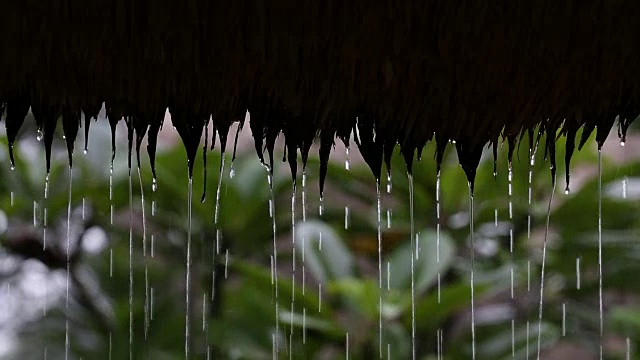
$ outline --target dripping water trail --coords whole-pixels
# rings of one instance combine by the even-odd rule
[[[297,187],[297,183],[295,178],[292,183],[291,210],[291,228],[292,250],[292,257],[291,280],[292,285],[291,296],[290,327],[289,342],[289,353],[291,358],[293,350],[293,337],[294,323],[293,318],[295,307],[295,301],[296,261],[296,245],[295,241],[296,237],[296,228],[295,224],[296,220],[296,205]]]
[[[379,179],[376,179],[376,194],[377,216],[377,231],[378,269],[379,291],[379,320],[378,328],[379,334],[379,355],[382,359],[383,334],[382,313],[382,306],[383,302],[382,295],[383,286],[382,259],[382,243],[381,220],[381,198],[380,183]]]
[[[411,269],[411,328],[412,350],[412,359],[416,360],[416,340],[415,335],[416,331],[415,312],[415,261],[414,257],[416,253],[417,244],[415,232],[414,215],[414,188],[413,177],[411,173],[408,173],[409,193],[410,214],[411,256],[411,263],[410,261]]]
[[[514,299],[514,234],[513,209],[513,168],[512,163],[510,160],[508,163],[508,204],[509,226],[509,239],[510,261],[510,291],[511,301],[515,300]],[[511,319],[511,335],[512,358],[515,359],[515,312]],[[496,213],[496,225],[497,223],[497,211]]]
[[[268,167],[267,172],[268,182],[270,194],[269,203],[269,213],[272,223],[272,238],[273,254],[271,255],[272,273],[272,285],[274,289],[275,326],[275,333],[273,339],[273,349],[274,359],[277,358],[277,354],[279,353],[279,311],[278,288],[278,271],[277,262],[278,258],[277,249],[277,234],[275,212],[275,197],[273,187],[273,175],[270,169]]]
[[[150,307],[149,285],[148,270],[148,247],[146,233],[146,224],[145,201],[143,182],[141,172],[140,165],[138,162],[137,171],[139,181],[141,201],[141,209],[142,231],[142,242],[144,262],[145,291],[144,294],[144,338],[147,339],[148,331],[150,323],[149,309]]]
[[[114,163],[112,158],[110,166],[109,175],[109,208],[110,213],[109,240],[109,276],[111,280],[113,277],[113,215],[114,210],[113,199],[113,169]],[[109,359],[113,358],[112,357],[112,331],[109,331]]]
[[[111,279],[113,276],[113,230],[114,214],[113,191],[113,159],[110,166],[109,183],[109,210],[110,218],[109,241],[110,246],[109,253],[109,275]]]
[[[436,261],[438,269],[437,280],[437,301],[439,305],[441,301],[441,281],[440,258],[440,244],[441,222],[441,204],[440,200],[441,196],[441,179],[440,172],[439,169],[437,173],[436,186],[436,248]]]
[[[69,175],[68,196],[67,213],[66,246],[66,279],[65,310],[66,314],[65,319],[65,359],[69,358],[70,347],[69,310],[70,279],[71,275],[71,263],[70,259],[71,237],[70,230],[71,232],[71,213],[72,191],[72,167],[69,165]]]
[[[215,243],[211,253],[212,264],[211,273],[211,285],[210,306],[209,304],[210,309],[214,309],[214,304],[216,293],[216,282],[217,276],[216,272],[218,260],[220,253],[221,231],[219,225],[220,210],[221,190],[224,176],[225,166],[225,152],[223,146],[220,153],[220,167],[218,175],[218,181],[215,194],[214,217]],[[206,329],[205,332],[208,333],[208,317],[202,327]],[[209,336],[206,334],[206,347],[209,348]],[[203,150],[205,154],[207,152]]]
[[[527,243],[530,243],[531,236],[532,214],[532,197],[533,189],[532,185],[533,179],[533,174],[538,146],[538,142],[537,141],[533,149],[529,148],[529,165],[528,178],[527,219]],[[529,359],[529,346],[530,320],[527,318],[526,325],[526,358]],[[530,261],[527,261],[527,296],[529,295],[531,287],[530,284],[531,277],[530,276],[531,272],[530,268],[531,264]]]
[[[305,224],[306,222],[307,204],[306,173],[306,169],[303,169],[302,174],[302,190],[301,194],[302,210],[302,223]],[[304,232],[301,237],[302,245],[301,243],[302,252],[301,250],[302,264],[302,296],[305,297],[306,279],[305,252],[306,246],[306,232]],[[303,344],[306,344],[306,301],[303,301],[303,328],[302,330]]]
[[[48,206],[48,197],[49,185],[50,173],[47,173],[45,179],[43,207],[44,207],[43,212],[42,226],[43,232],[43,251],[46,251],[47,241],[47,228]],[[43,316],[46,316],[48,311],[48,306],[47,302],[48,294],[48,286],[46,281],[44,287]],[[38,226],[37,225],[37,217],[38,207],[37,202],[34,201],[34,227]],[[46,359],[47,347],[45,344],[44,349],[45,357]]]
[[[128,182],[129,210],[129,292],[128,296],[129,314],[129,358],[133,360],[133,328],[134,324],[133,313],[133,296],[134,292],[133,288],[134,284],[133,277],[133,191],[131,170],[129,167]]]
[[[190,331],[191,293],[191,259],[192,225],[192,208],[193,186],[193,179],[190,173],[189,175],[188,182],[188,210],[187,214],[188,218],[187,231],[186,265],[185,282],[185,340],[184,347],[185,359],[189,359],[190,355],[191,342]]]
[[[436,186],[436,262],[438,270],[437,277],[437,303],[440,304],[441,302],[441,281],[440,258],[440,244],[441,222],[441,205],[440,201],[441,193],[441,179],[440,170],[437,171]],[[443,354],[441,341],[442,329],[438,328],[436,333],[437,339],[437,359],[440,360]]]
[[[602,181],[602,150],[599,146],[598,153],[598,269],[599,287],[598,291],[599,297],[599,359],[603,360],[603,335],[604,325],[603,302],[603,277],[602,254]]]
[[[539,301],[538,324],[537,351],[537,359],[540,360],[541,350],[542,320],[543,316],[544,290],[545,265],[546,261],[546,252],[549,229],[551,211],[551,207],[554,196],[556,189],[556,180],[554,175],[552,192],[549,199],[547,213],[544,236],[542,254],[542,259],[541,268]]]
[[[476,328],[475,319],[475,282],[474,278],[475,264],[475,251],[474,228],[474,197],[472,189],[472,185],[470,181],[468,184],[469,197],[470,217],[469,225],[470,227],[471,251],[471,260],[470,281],[471,303],[471,324],[472,346],[472,359],[476,359],[476,341],[475,326]]]

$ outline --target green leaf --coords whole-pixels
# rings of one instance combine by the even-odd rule
[[[425,229],[419,233],[417,244],[418,256],[414,258],[414,263],[415,291],[419,294],[424,292],[431,286],[436,283],[438,274],[444,274],[450,266],[454,256],[455,248],[452,240],[446,233],[441,232],[439,240],[435,231]],[[390,257],[389,262],[389,280],[392,287],[408,291],[411,289],[411,263],[412,251],[410,242],[405,242],[396,249]]]
[[[348,278],[353,276],[354,261],[352,255],[349,250],[342,242],[336,233],[331,227],[324,223],[317,221],[308,221],[298,225],[296,235],[296,245],[299,257],[304,257],[305,265],[321,283],[325,283],[332,280],[336,280]]]

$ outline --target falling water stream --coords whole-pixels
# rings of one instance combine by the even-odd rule
[[[547,244],[549,232],[550,219],[551,213],[551,207],[556,189],[557,182],[554,176],[553,183],[552,192],[549,199],[546,218],[545,230],[543,242],[542,253],[540,280],[539,305],[538,312],[538,319],[537,352],[537,359],[540,360],[541,352],[542,326],[544,298],[545,272],[546,258]]]
[[[131,169],[129,169],[128,178],[129,213],[129,284],[129,296],[128,300],[129,310],[129,358],[133,360],[133,351],[134,329],[133,306],[134,287],[133,264],[133,190]]]
[[[376,181],[376,196],[377,218],[377,241],[378,263],[379,296],[378,309],[379,316],[378,317],[379,322],[378,326],[379,338],[379,357],[382,358],[383,340],[383,303],[383,283],[382,260],[382,252],[381,207],[381,199],[380,182],[378,178]]]
[[[411,259],[410,263],[411,267],[411,328],[412,350],[412,359],[416,360],[416,333],[415,310],[415,262],[414,257],[416,253],[416,243],[417,243],[415,234],[414,213],[414,189],[413,176],[408,172],[409,196],[410,216],[411,254]]]
[[[273,187],[273,176],[271,169],[267,168],[267,175],[270,194],[269,203],[269,214],[272,224],[272,239],[273,253],[271,256],[271,273],[272,275],[271,280],[274,290],[275,325],[275,332],[273,335],[273,339],[272,343],[273,347],[272,352],[273,358],[276,359],[278,355],[279,351],[279,311],[278,288],[278,271],[277,262],[278,258],[277,247],[277,237],[275,211],[275,197]]]
[[[146,223],[145,200],[143,183],[140,166],[138,161],[137,172],[139,181],[141,201],[142,241],[144,264],[144,338],[147,339],[150,323],[150,287],[148,273],[148,248],[146,232]]]
[[[69,355],[70,347],[69,311],[69,306],[71,267],[70,257],[71,239],[71,213],[72,191],[72,167],[69,165],[69,177],[68,194],[67,213],[66,246],[66,277],[65,310],[67,314],[65,317],[65,359],[68,359]]]
[[[476,359],[476,334],[475,311],[475,282],[474,278],[475,264],[475,257],[474,212],[474,197],[472,183],[468,182],[469,198],[469,224],[470,228],[471,250],[471,259],[470,282],[470,289],[471,297],[470,295],[471,309],[471,325],[472,347],[472,359]]]
[[[193,187],[193,179],[190,173],[188,179],[188,210],[187,214],[188,218],[187,231],[186,264],[185,283],[185,340],[184,347],[185,359],[189,359],[190,355],[190,345],[191,340],[190,327],[191,299],[191,260],[192,226],[192,209]]]
[[[292,286],[291,295],[290,324],[289,343],[289,354],[291,359],[293,351],[293,335],[294,325],[293,318],[295,311],[295,303],[296,266],[296,246],[295,242],[296,230],[296,207],[297,185],[295,178],[292,184],[291,209],[291,224],[292,258],[291,281]]]
[[[302,210],[302,223],[305,224],[306,223],[307,203],[306,172],[306,168],[304,168],[302,172],[302,190],[301,194]],[[306,279],[306,266],[305,261],[306,237],[306,233],[303,233],[301,240],[302,244],[301,244],[302,280],[302,296],[305,297]],[[303,301],[303,321],[302,336],[303,340],[303,344],[306,344],[306,301]]]
[[[535,146],[529,149],[529,165],[528,178],[527,207],[528,205],[527,214],[527,243],[530,243],[531,237],[532,213],[533,181],[533,174],[538,146],[538,141],[536,141]],[[530,333],[530,320],[527,318],[526,325],[526,358],[529,359]],[[529,259],[527,262],[527,298],[530,294],[531,288],[531,263]]]
[[[599,286],[598,290],[599,300],[599,359],[603,360],[603,335],[604,325],[603,302],[603,277],[602,254],[602,149],[600,145],[598,149],[598,270]]]
[[[510,296],[512,302],[514,299],[514,233],[513,208],[513,169],[511,160],[508,163],[508,204],[509,226],[509,240],[510,262]],[[515,359],[515,312],[511,319],[511,336],[512,358]],[[497,209],[496,211],[496,226],[497,224]]]

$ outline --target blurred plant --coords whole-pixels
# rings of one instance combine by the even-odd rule
[[[309,158],[304,187],[299,177],[292,221],[292,179],[285,165],[277,166],[273,182],[277,250],[274,254],[269,202],[272,197],[265,170],[252,153],[243,153],[232,163],[227,153],[219,203],[216,198],[221,153],[209,152],[206,202],[193,201],[191,294],[191,345],[193,355],[243,359],[273,358],[273,342],[279,344],[278,357],[329,359],[344,357],[347,333],[351,358],[374,358],[380,350],[378,324],[382,318],[383,338],[382,357],[410,358],[412,349],[412,254],[414,259],[415,339],[418,358],[470,358],[470,212],[466,178],[456,165],[455,151],[448,149],[441,175],[441,218],[436,217],[436,164],[426,158],[414,167],[414,222],[417,255],[411,249],[410,191],[402,156],[392,157],[392,187],[382,180],[381,214],[377,213],[375,182],[366,166],[354,154],[349,172],[340,161],[330,163],[322,215],[318,215],[318,159]],[[65,351],[66,318],[69,322],[70,349],[74,358],[137,358],[170,359],[184,357],[185,285],[185,248],[188,231],[186,159],[181,145],[158,153],[158,190],[152,190],[150,169],[143,163],[140,173],[127,169],[126,142],[118,142],[118,152],[110,181],[110,136],[106,123],[93,125],[88,155],[75,155],[69,212],[69,175],[64,145],[55,151],[47,196],[44,200],[44,159],[33,129],[27,129],[18,144],[17,171],[9,170],[5,138],[0,146],[0,201],[9,226],[1,235],[0,268],[4,285],[0,297],[14,304],[1,320],[12,347],[6,351],[8,358],[62,357]],[[524,145],[513,156],[513,196],[509,198],[506,153],[499,156],[495,179],[489,148],[479,169],[474,196],[475,310],[478,358],[525,358],[537,352],[541,252],[549,199],[553,189],[547,163],[539,153],[532,168]],[[546,268],[541,344],[548,355],[564,343],[596,354],[599,339],[597,258],[598,210],[597,154],[591,147],[573,156],[573,189],[567,196],[558,191],[551,205]],[[624,356],[627,336],[635,349],[640,345],[640,311],[636,305],[640,289],[631,279],[640,272],[639,253],[634,241],[640,225],[636,216],[640,161],[617,166],[605,157],[602,198],[604,259],[605,352],[609,356]],[[205,175],[202,167],[195,167],[193,194],[202,194]],[[70,302],[66,301],[67,240],[70,247]],[[378,264],[378,225],[382,231],[382,264]],[[36,272],[38,290],[17,291],[33,280]],[[576,261],[580,261],[580,289],[576,288]],[[422,153],[431,155],[436,149],[430,143]],[[530,169],[533,201],[528,202]],[[218,205],[220,215],[217,225],[213,216]],[[350,212],[345,230],[345,206]],[[511,298],[511,268],[515,287]],[[514,218],[508,217],[511,198]]]

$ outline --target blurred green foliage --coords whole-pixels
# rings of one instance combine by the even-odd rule
[[[379,357],[378,322],[382,318],[383,340],[381,357],[410,358],[412,350],[412,299],[409,188],[404,162],[398,153],[392,159],[392,192],[386,193],[386,179],[381,179],[382,279],[378,272],[376,184],[365,164],[354,159],[348,172],[341,161],[330,162],[323,216],[319,216],[318,161],[314,156],[308,162],[304,189],[298,176],[293,229],[291,213],[292,183],[286,164],[277,164],[273,183],[277,252],[277,299],[275,293],[272,222],[269,213],[270,192],[266,171],[251,152],[242,154],[232,163],[228,153],[220,190],[218,226],[214,220],[221,154],[217,151],[208,153],[207,201],[198,201],[203,190],[203,167],[196,166],[193,185],[192,252],[190,307],[192,354],[200,358],[271,359],[276,341],[278,358],[332,359],[345,357],[347,333],[350,358],[366,359]],[[158,153],[158,191],[152,191],[150,169],[143,163],[140,182],[136,168],[130,173],[126,166],[126,144],[120,143],[113,172],[112,201],[109,197],[109,133],[98,129],[91,133],[92,147],[87,155],[76,154],[71,199],[72,248],[78,248],[69,306],[62,295],[48,301],[49,310],[19,324],[8,359],[41,358],[44,350],[52,358],[62,358],[65,351],[65,319],[69,319],[70,347],[72,358],[107,359],[141,358],[150,359],[184,358],[186,244],[188,235],[188,185],[184,150],[178,145]],[[436,218],[436,170],[433,143],[426,146],[423,159],[414,167],[414,226],[418,240],[414,268],[415,328],[416,353],[420,359],[437,359],[439,351],[437,336],[442,331],[442,356],[447,359],[471,358],[470,284],[471,254],[475,253],[476,330],[478,359],[533,358],[537,350],[540,271],[548,202],[553,189],[548,163],[539,149],[533,169],[531,206],[528,202],[529,157],[526,137],[513,162],[513,218],[510,222],[506,149],[501,149],[495,178],[489,148],[479,168],[474,197],[474,250],[470,246],[468,183],[458,165],[453,145],[448,147],[441,176],[441,219]],[[560,344],[571,343],[595,355],[599,342],[597,255],[598,219],[597,153],[591,146],[574,156],[572,171],[581,174],[579,188],[566,195],[562,193],[564,171],[559,150],[558,184],[550,213],[541,343],[544,351],[551,352]],[[623,358],[627,336],[636,350],[640,345],[639,285],[632,279],[640,273],[638,237],[637,192],[624,199],[614,190],[628,176],[630,190],[640,177],[640,161],[616,165],[604,157],[602,181],[605,192],[602,203],[605,328],[604,344],[607,358]],[[10,225],[1,236],[4,259],[27,256],[16,243],[32,241],[41,247],[45,208],[50,252],[65,257],[69,176],[61,144],[50,177],[48,199],[44,199],[43,155],[34,136],[24,134],[20,143],[15,171],[10,170],[5,150],[0,151],[0,202]],[[106,245],[97,252],[84,251],[79,244],[93,227],[104,230]],[[576,289],[576,257],[581,262],[581,285]],[[345,230],[345,206],[350,208],[350,226]],[[514,271],[514,299],[510,296],[511,267]],[[5,284],[20,281],[14,276],[3,274]],[[514,250],[511,254],[509,231],[513,231]],[[48,264],[48,272],[65,272]],[[130,342],[130,314],[134,333]],[[531,218],[531,232],[528,236],[528,214]],[[24,228],[32,235],[23,238]],[[566,319],[563,335],[563,306]],[[564,149],[561,137],[557,149]],[[133,292],[130,304],[130,278]]]

